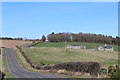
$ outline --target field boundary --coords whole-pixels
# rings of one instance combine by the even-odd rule
[[[35,42],[33,43],[27,43],[20,46],[23,47],[31,47],[36,45],[42,42]]]

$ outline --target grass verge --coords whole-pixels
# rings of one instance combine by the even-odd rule
[[[21,66],[25,69],[29,71],[34,71],[34,69],[27,63],[25,59],[22,55],[18,50],[17,48],[14,48],[14,52],[17,59]]]

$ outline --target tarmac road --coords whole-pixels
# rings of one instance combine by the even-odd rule
[[[16,58],[16,57],[12,48],[5,48],[6,58],[7,56],[7,62],[9,70],[12,74],[16,76],[16,78],[63,78],[65,77],[61,77],[56,75],[47,74],[43,73],[33,72],[28,71],[23,68],[22,68],[20,64]]]

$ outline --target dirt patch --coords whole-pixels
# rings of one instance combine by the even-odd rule
[[[32,43],[32,41],[28,41],[18,40],[0,40],[0,47],[12,48],[16,48],[14,47],[18,46],[28,43]]]

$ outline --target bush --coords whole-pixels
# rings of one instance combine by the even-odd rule
[[[52,69],[52,66],[44,66],[43,69],[46,70]]]
[[[83,72],[90,73],[92,75],[97,75],[99,73],[100,69],[100,64],[96,62],[70,62],[66,63],[63,63],[54,65],[53,68],[54,69],[64,69],[68,71],[79,72]]]
[[[110,78],[116,78],[120,79],[120,68],[117,64],[116,66],[109,66],[108,69],[108,76],[110,76]]]
[[[107,75],[107,69],[101,68],[99,74],[102,75]]]
[[[42,67],[40,66],[35,66],[34,68],[38,70],[42,69]]]
[[[120,79],[120,70],[117,70],[112,76],[111,74],[111,78],[116,78]]]

